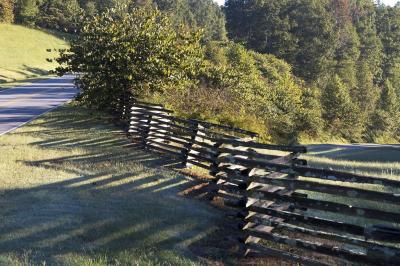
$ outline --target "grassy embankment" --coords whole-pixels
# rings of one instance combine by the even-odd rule
[[[64,49],[68,47],[67,42],[62,38],[40,30],[30,29],[22,26],[5,24],[0,24],[0,89],[35,81],[38,77],[42,77],[48,75],[48,71],[55,68],[55,63],[48,63],[45,58],[53,58],[58,54],[54,51],[50,53],[45,50],[50,49]]]
[[[11,133],[0,137],[0,216],[2,220],[0,227],[0,265],[189,265],[198,263],[188,247],[212,232],[221,217],[217,210],[200,202],[178,196],[179,192],[193,185],[194,180],[161,167],[172,162],[139,150],[125,147],[129,142],[123,133],[105,121],[104,115],[69,105],[60,108]]]

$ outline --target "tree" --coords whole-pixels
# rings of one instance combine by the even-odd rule
[[[16,0],[15,4],[16,16],[16,21],[27,25],[34,25],[36,20],[39,13],[39,5],[44,1],[42,0],[38,1],[34,0]]]
[[[373,80],[374,84],[382,84],[382,72],[383,48],[382,43],[378,35],[377,26],[378,25],[376,7],[372,1],[368,0],[353,0],[351,13],[353,24],[356,29],[360,43],[360,64],[369,69],[368,71],[373,75]]]
[[[357,115],[356,108],[352,103],[349,91],[339,76],[335,75],[336,76],[332,77],[322,94],[323,116],[324,120],[326,121],[327,127],[334,136],[342,137],[346,139],[353,140],[353,130],[359,128],[358,123],[359,123]]]
[[[237,41],[245,43],[247,47],[262,53],[271,53],[287,61],[293,65],[294,73],[299,76],[310,82],[315,81],[329,69],[335,46],[334,23],[333,17],[329,10],[329,0],[318,1],[316,0],[275,1],[263,0],[257,1],[235,0],[228,0],[225,5],[228,32],[230,37]]]
[[[212,0],[153,0],[154,4],[162,11],[166,12],[170,17],[174,25],[179,28],[183,24],[190,28],[195,30],[202,29],[204,30],[203,35],[203,41],[216,40],[223,41],[221,40],[226,40],[225,17],[220,7]]]
[[[353,25],[350,13],[351,12],[349,0],[334,0],[332,4],[332,9],[336,18],[335,28],[336,38],[336,44],[334,56],[334,66],[335,70],[334,73],[338,75],[347,87],[350,90],[354,89],[357,85],[356,71],[357,65],[360,55],[360,41],[356,29]]]
[[[39,13],[36,19],[36,25],[45,28],[53,29],[66,32],[72,33],[76,32],[80,29],[81,23],[79,18],[83,15],[83,11],[76,0],[51,0],[53,1],[46,0],[39,8]]]
[[[14,20],[14,4],[13,0],[2,0],[2,2],[0,2],[0,24],[1,22],[8,23],[12,23]]]
[[[383,45],[384,57],[382,66],[383,74],[383,80],[389,79],[390,83],[396,88],[400,88],[400,45],[399,47],[400,39],[400,7],[390,7],[382,5],[377,8],[378,18],[378,33]],[[400,91],[397,91],[397,95],[400,95]]]
[[[212,40],[217,40],[222,41],[227,39],[227,35],[225,25],[225,17],[220,7],[212,0],[189,0],[188,2],[191,11],[196,21],[196,27],[203,29],[203,40],[207,41]]]
[[[384,83],[379,100],[377,112],[375,112],[373,119],[373,124],[371,125],[374,138],[373,140],[377,142],[389,142],[400,137],[396,134],[399,132],[400,124],[400,105],[398,101],[398,97],[393,86],[388,79]]]
[[[144,97],[149,94],[170,89],[177,90],[183,86],[191,83],[191,78],[199,68],[198,65],[201,60],[201,50],[199,46],[199,34],[185,31],[176,32],[169,19],[158,11],[147,8],[136,8],[129,13],[123,12],[116,7],[85,22],[80,35],[72,41],[70,50],[62,53],[58,60],[62,65],[58,70],[59,75],[69,71],[81,74],[77,81],[81,90],[79,100],[95,108],[117,112],[120,116],[127,115],[125,111],[133,97]]]

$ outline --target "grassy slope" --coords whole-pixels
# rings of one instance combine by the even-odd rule
[[[128,142],[123,133],[111,126],[101,114],[93,113],[79,107],[66,106],[46,115],[11,134],[0,137],[0,216],[3,220],[0,224],[0,265],[137,265],[169,264],[174,265],[189,265],[195,262],[187,247],[214,230],[216,224],[220,218],[220,214],[214,209],[200,202],[184,198],[177,195],[182,190],[193,185],[193,180],[159,166],[171,163],[139,150],[124,147]]]
[[[43,31],[31,29],[21,26],[5,24],[0,24],[0,86],[4,87],[6,82],[12,82],[40,76],[48,74],[48,70],[54,69],[54,63],[50,63],[46,61],[46,58],[52,58],[56,56],[56,52],[48,53],[45,49],[58,49],[67,47],[67,42],[57,37]]]

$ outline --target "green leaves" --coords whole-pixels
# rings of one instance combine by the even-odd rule
[[[61,54],[59,61],[62,65],[58,70],[60,74],[70,71],[83,74],[78,77],[78,83],[81,88],[81,100],[85,103],[101,109],[117,110],[120,114],[133,97],[143,97],[147,95],[172,89],[179,89],[191,82],[192,75],[198,71],[202,55],[199,42],[201,36],[194,32],[182,31],[177,33],[168,18],[157,10],[145,7],[135,9],[129,13],[123,12],[125,7],[111,9],[85,22],[81,34],[72,42],[70,51]]]

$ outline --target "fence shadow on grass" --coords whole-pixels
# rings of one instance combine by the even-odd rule
[[[14,134],[42,138],[29,144],[43,151],[56,154],[59,150],[65,154],[38,160],[21,160],[17,162],[34,169],[45,169],[44,173],[52,173],[48,181],[30,188],[11,188],[0,191],[2,222],[0,226],[0,254],[20,252],[26,250],[33,251],[32,260],[37,261],[47,260],[50,264],[57,256],[73,253],[96,254],[109,254],[112,258],[116,253],[126,251],[136,255],[142,252],[170,250],[183,246],[190,246],[214,231],[222,215],[213,208],[201,202],[181,198],[178,194],[199,184],[199,181],[166,169],[161,166],[172,166],[176,164],[176,160],[163,158],[137,149],[132,149],[131,145],[121,133],[109,124],[99,122],[98,114],[88,115],[87,110],[74,111],[71,107],[63,107],[39,121]],[[27,171],[26,179],[32,178]],[[70,150],[71,155],[64,155]]]

